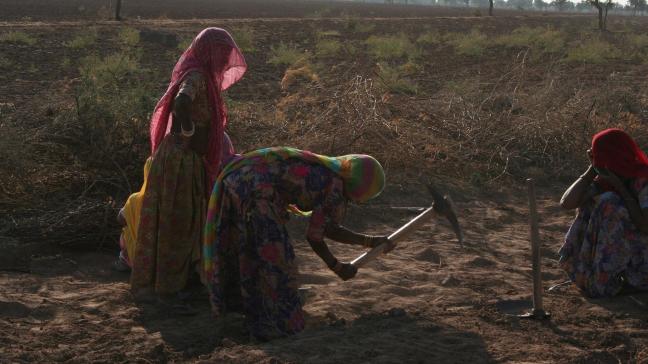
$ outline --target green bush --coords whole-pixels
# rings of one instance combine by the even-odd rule
[[[489,44],[487,37],[478,30],[473,29],[470,34],[454,33],[448,34],[446,38],[451,45],[453,45],[457,54],[471,56],[481,56]]]
[[[90,30],[81,33],[71,40],[67,42],[64,42],[64,46],[73,49],[83,49],[93,45],[96,41],[98,37],[97,30]]]
[[[192,44],[193,38],[182,38],[178,43],[177,49],[183,52]],[[177,57],[174,52],[174,58],[176,58]]]
[[[339,54],[340,50],[342,49],[342,45],[339,41],[331,39],[323,39],[318,41],[316,45],[316,49],[315,53],[317,57],[324,58],[328,58],[333,57]]]
[[[0,42],[5,42],[10,43],[30,45],[34,45],[37,41],[36,39],[26,33],[19,31],[11,31],[4,33],[0,34]]]
[[[329,30],[325,31],[321,31],[317,32],[317,36],[319,40],[320,39],[332,37],[337,37],[341,36],[341,33],[339,31],[333,30]]]
[[[374,31],[376,26],[374,23],[355,21],[353,24],[348,27],[351,32],[365,34],[370,33]]]
[[[434,31],[429,31],[427,32],[422,34],[417,38],[417,42],[418,44],[427,45],[435,45],[443,43],[444,39],[442,35],[438,32]]]
[[[9,69],[13,64],[13,62],[9,59],[3,56],[0,56],[0,69]]]
[[[72,63],[70,58],[66,57],[64,57],[61,61],[61,67],[66,68],[70,67]]]
[[[379,63],[378,66],[377,75],[383,87],[390,92],[398,94],[414,94],[418,93],[418,87],[414,81],[405,76],[402,67],[393,67],[387,64]]]
[[[419,52],[417,48],[403,33],[397,36],[370,36],[366,41],[368,48],[368,52],[375,58],[381,60],[391,60],[405,57],[410,58],[414,58],[418,56]]]
[[[268,63],[278,66],[279,65],[286,65],[291,66],[301,61],[308,59],[308,54],[304,52],[299,50],[296,46],[286,44],[281,42],[277,45],[271,46],[270,55]]]
[[[127,47],[133,47],[139,44],[140,40],[140,33],[137,29],[126,27],[120,30],[118,37],[121,44]]]
[[[524,47],[528,47],[540,50],[541,53],[556,53],[562,51],[565,45],[565,37],[561,31],[548,28],[543,28],[539,27],[535,28],[521,27],[516,29],[510,34],[498,37],[495,41],[495,44],[513,48]]]
[[[643,49],[648,48],[648,35],[644,34],[631,34],[633,35],[628,35],[626,39],[627,43],[633,48],[640,50],[645,50]]]
[[[247,26],[240,26],[242,27],[232,28],[232,35],[241,51],[244,53],[255,52],[254,39],[254,33],[252,28]]]
[[[89,165],[103,168],[117,175],[119,166],[131,165],[134,157],[141,158],[133,155],[135,145],[146,145],[146,134],[149,115],[155,103],[156,88],[147,70],[141,68],[137,59],[125,53],[117,53],[105,57],[91,56],[81,59],[79,85],[74,89],[75,106],[66,110],[59,115],[54,123],[67,133],[67,140],[71,141],[80,159]]]
[[[566,62],[582,63],[603,64],[619,56],[619,50],[609,43],[603,40],[595,39],[587,41],[576,47],[568,50]]]

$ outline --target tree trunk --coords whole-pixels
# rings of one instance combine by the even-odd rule
[[[607,5],[605,7],[605,11],[603,21],[603,28],[601,30],[605,31],[606,30],[608,10],[609,9]]]
[[[122,0],[116,0],[115,16],[115,20],[120,21],[121,19],[120,13],[121,9],[121,6]]]
[[[493,10],[494,4],[494,0],[489,0],[489,16],[493,16]]]
[[[603,7],[601,6],[597,6],[598,12],[598,20],[599,30],[604,32],[605,28],[603,16]]]

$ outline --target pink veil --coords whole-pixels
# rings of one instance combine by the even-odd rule
[[[192,42],[177,62],[173,70],[171,80],[167,90],[157,104],[151,117],[150,134],[152,155],[155,153],[165,135],[170,133],[173,104],[174,99],[184,78],[189,72],[196,71],[201,72],[207,79],[208,95],[212,111],[212,117],[208,142],[208,149],[205,157],[206,167],[209,182],[208,191],[216,177],[221,161],[225,127],[227,123],[227,111],[221,93],[242,78],[247,68],[244,57],[230,34],[224,29],[212,27],[203,30]]]

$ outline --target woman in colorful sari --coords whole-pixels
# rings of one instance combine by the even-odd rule
[[[228,32],[219,28],[207,28],[196,37],[175,65],[168,89],[155,108],[151,121],[152,162],[142,202],[134,255],[131,259],[132,266],[131,287],[136,294],[154,293],[167,297],[183,290],[200,257],[200,246],[207,207],[207,197],[220,167],[223,156],[224,129],[227,122],[227,115],[222,93],[242,77],[246,69],[246,64],[242,54]]]
[[[213,310],[217,316],[227,312],[242,311],[246,316],[249,331],[256,339],[265,340],[297,333],[302,330],[305,324],[296,276],[295,254],[285,225],[289,217],[289,211],[311,211],[307,239],[313,250],[335,274],[345,281],[354,277],[357,270],[353,265],[340,262],[328,249],[324,237],[344,243],[372,247],[388,242],[387,237],[358,234],[340,226],[348,202],[362,203],[377,196],[384,187],[384,172],[378,161],[367,155],[350,155],[338,157],[329,157],[287,147],[277,147],[253,151],[239,157],[225,167],[214,187],[209,204],[203,249],[203,264]]]
[[[607,129],[593,136],[591,149],[587,151],[592,165],[570,186],[561,199],[561,206],[567,209],[578,209],[578,213],[566,236],[565,242],[559,253],[561,266],[568,274],[570,278],[586,295],[593,297],[614,296],[624,289],[641,290],[648,290],[648,158],[629,135],[618,129]]]

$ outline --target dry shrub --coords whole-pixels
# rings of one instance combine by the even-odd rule
[[[387,167],[398,162],[395,156],[400,156],[401,150],[398,140],[399,135],[394,125],[386,119],[388,112],[379,96],[372,80],[358,76],[346,82],[333,87],[321,88],[319,84],[302,88],[299,92],[285,95],[278,103],[276,111],[272,116],[249,105],[234,109],[230,108],[232,120],[230,126],[234,140],[244,142],[236,147],[243,150],[271,146],[291,146],[329,155],[338,155],[350,153],[367,153],[375,156]]]
[[[448,158],[437,163],[454,168],[458,176],[468,176],[473,183],[480,184],[493,182],[507,176],[518,180],[530,176],[550,181],[560,178],[567,178],[581,173],[587,163],[585,152],[594,133],[606,127],[620,127],[628,131],[641,143],[647,134],[638,117],[630,112],[614,112],[613,107],[618,107],[619,103],[612,100],[611,95],[617,94],[624,87],[614,83],[609,84],[605,93],[598,89],[586,87],[574,81],[569,83],[554,78],[551,73],[546,74],[543,82],[530,89],[526,85],[529,78],[525,54],[521,54],[520,59],[513,68],[495,83],[480,85],[475,81],[471,88],[457,88],[447,89],[434,96],[429,105],[422,105],[420,113],[434,115],[429,121],[429,127],[435,131],[435,139]]]
[[[317,83],[320,81],[319,76],[315,72],[311,64],[306,62],[302,64],[295,66],[295,68],[290,68],[285,72],[284,76],[281,81],[281,89],[286,91],[293,87],[300,87],[304,83],[308,84],[313,83]]]

